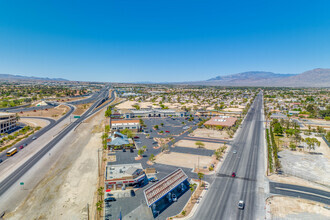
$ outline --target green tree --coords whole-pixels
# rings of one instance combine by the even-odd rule
[[[189,187],[191,194],[191,198],[192,200],[192,195],[197,185],[196,183],[192,183],[194,184],[190,184]]]
[[[200,183],[201,181],[204,176],[204,174],[200,172],[199,171],[198,176]]]
[[[198,148],[202,148],[206,145],[204,143],[200,141],[196,141],[195,144]]]
[[[294,151],[295,149],[296,151],[296,144],[292,142],[290,142],[290,146],[289,144],[290,149]]]
[[[274,133],[278,135],[284,134],[283,133],[283,128],[280,123],[276,123],[274,126]]]
[[[309,151],[312,149],[314,150],[315,148],[315,146],[320,146],[320,142],[315,138],[311,138],[307,137],[306,139],[305,137],[305,143],[307,144]]]
[[[153,162],[154,162],[155,158],[154,154],[151,154],[149,158],[150,161]]]
[[[141,156],[144,154],[144,151],[141,149],[138,150],[138,155]]]

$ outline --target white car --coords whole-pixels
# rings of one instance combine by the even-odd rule
[[[245,205],[244,201],[242,200],[241,199],[238,203],[238,208],[243,210]]]
[[[235,150],[234,149],[233,154],[236,154],[238,152]]]
[[[172,194],[172,199],[175,203],[177,200],[177,196],[174,194]]]

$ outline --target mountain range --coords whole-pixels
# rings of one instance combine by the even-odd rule
[[[252,71],[234,74],[219,76],[204,81],[186,82],[182,84],[197,85],[222,86],[256,86],[279,87],[330,87],[330,69],[317,68],[317,69],[310,70],[299,74],[281,74],[269,72],[261,71]]]
[[[53,78],[43,77],[25,76],[20,75],[4,74],[0,74],[0,81],[12,82],[17,81],[68,81],[67,79],[59,78]]]

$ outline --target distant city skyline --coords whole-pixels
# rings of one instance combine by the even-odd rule
[[[130,82],[150,81],[155,82],[171,82],[205,80],[218,76],[250,71],[267,71],[277,73],[292,73],[296,74],[316,68],[329,68],[330,52],[330,24],[329,1],[316,0],[268,1],[255,0],[247,1],[191,1],[186,0],[174,1],[100,1],[96,3],[91,1],[78,1],[74,2],[60,1],[52,2],[39,0],[31,2],[14,0],[0,2],[0,73],[40,77],[61,78],[84,81]]]

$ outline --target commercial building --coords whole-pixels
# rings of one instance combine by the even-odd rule
[[[105,189],[110,189],[115,190],[124,188],[141,184],[145,181],[146,181],[146,176],[145,172],[144,172],[141,164],[139,163],[128,164],[112,165],[108,162],[105,172]]]
[[[173,201],[173,194],[175,194],[175,197],[178,198],[186,192],[189,188],[188,176],[184,172],[183,170],[179,168],[168,175],[156,183],[152,185],[144,190],[144,194],[148,207],[151,207],[154,216],[157,216],[161,212],[167,208]]]
[[[135,131],[139,131],[141,128],[140,124],[140,120],[132,119],[119,119],[117,120],[111,119],[111,129],[115,131],[119,131],[125,129],[127,129]]]
[[[145,117],[170,117],[168,116],[184,117],[186,114],[186,112],[182,110],[176,109],[142,109],[138,110],[134,109],[122,109],[124,110],[120,110],[120,112],[123,118],[130,119],[128,118]]]
[[[16,128],[17,126],[17,118],[15,113],[0,113],[0,133],[6,133]]]
[[[111,133],[107,139],[107,145],[108,149],[113,148],[117,149],[118,148],[122,148],[126,146],[133,145],[133,143],[132,139],[127,137],[127,136],[115,131],[116,132]]]
[[[230,127],[234,126],[237,120],[237,118],[228,116],[217,116],[212,118],[206,122],[205,121],[204,126],[209,127],[220,127],[218,126],[225,127]]]

